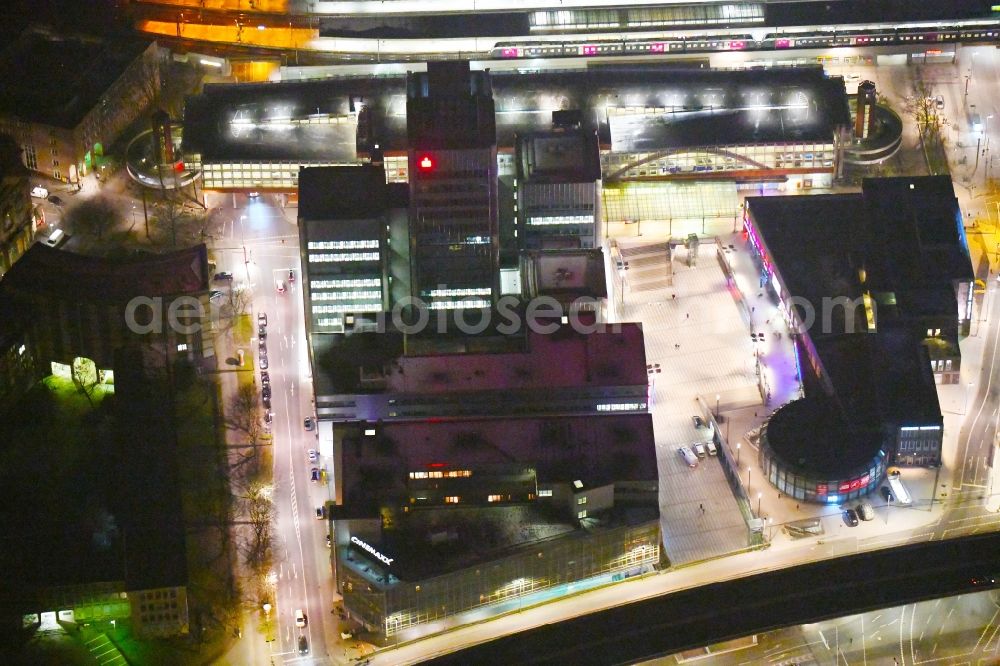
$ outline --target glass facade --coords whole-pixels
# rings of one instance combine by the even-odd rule
[[[660,565],[660,533],[659,520],[632,526],[624,526],[588,534],[578,531],[565,537],[523,548],[516,554],[419,581],[398,581],[389,573],[390,584],[378,583],[380,564],[357,549],[345,547],[338,549],[338,563],[345,605],[354,617],[359,617],[372,631],[380,631],[387,639],[408,628],[465,611],[521,597],[531,593],[609,573],[636,574],[652,570]]]
[[[838,478],[832,478],[818,475],[783,461],[774,451],[768,441],[767,428],[766,423],[761,432],[759,455],[759,464],[770,482],[782,493],[801,501],[836,504],[861,497],[876,490],[885,476],[887,463],[885,451],[881,451],[865,465],[855,469],[851,474]]]
[[[605,152],[601,154],[602,172],[606,174],[621,173],[621,178],[655,177],[686,173],[704,173],[755,170],[813,170],[817,172],[832,172],[834,168],[835,152],[833,142],[825,143],[810,143],[714,146],[710,150],[694,148],[643,153],[621,152]]]

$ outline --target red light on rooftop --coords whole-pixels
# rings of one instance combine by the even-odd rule
[[[179,161],[174,164],[173,168],[174,168],[175,172],[179,173],[183,172],[185,168],[184,163],[183,161]]]
[[[434,165],[433,161],[430,156],[424,154],[419,161],[419,167],[421,170],[428,171],[433,169]]]
[[[444,467],[447,465],[444,463],[432,463],[428,464],[428,467],[433,468],[439,468]]]

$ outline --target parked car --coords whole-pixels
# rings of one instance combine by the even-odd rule
[[[66,240],[67,236],[61,229],[55,229],[50,235],[45,242],[45,244],[51,247],[56,247]]]
[[[717,448],[715,443],[710,441],[705,443],[706,450],[709,456],[717,456]]]
[[[694,449],[696,454],[698,458],[706,458],[706,449],[703,443],[698,442],[694,444]]]
[[[266,409],[270,409],[271,407],[271,401],[270,397],[263,397],[262,400],[263,405]]]
[[[260,376],[261,374],[261,380],[263,384],[269,384],[270,382],[269,376],[269,372],[265,371],[261,371]]]
[[[311,475],[310,479],[313,483],[319,481],[320,476],[319,469],[313,466],[310,473]]]
[[[842,515],[844,523],[851,527],[856,527],[859,523],[858,516],[854,509],[845,509]]]
[[[692,421],[695,428],[701,428],[705,426],[705,423],[701,416],[697,415],[692,415]]]
[[[286,284],[284,280],[280,280],[276,281],[276,291],[279,293],[284,293],[286,290]]]
[[[314,423],[312,417],[306,417],[303,422],[305,430],[310,431],[314,429]]]
[[[273,421],[273,412],[269,411],[266,411],[264,419],[266,424],[271,424]]]
[[[938,95],[935,99],[935,105],[936,109],[941,110],[945,109],[945,101],[943,95]]]
[[[258,344],[259,349],[261,353],[266,354],[266,340],[264,339],[259,339]]]
[[[223,299],[225,295],[222,291],[218,290],[212,290],[210,293],[210,300],[215,301]]]
[[[302,609],[295,609],[295,626],[301,628],[307,626],[307,618]]]
[[[41,186],[34,186],[30,193],[31,197],[45,199],[50,195],[47,189]]]
[[[268,369],[268,359],[266,353],[261,353],[259,359],[259,365],[261,369]]]
[[[298,643],[298,647],[300,655],[305,655],[309,653],[309,648],[307,639],[305,635],[300,635]]]
[[[266,313],[260,312],[257,317],[257,321],[258,325],[266,327],[268,322]]]
[[[217,281],[233,281],[233,275],[231,272],[223,271],[215,274],[213,279]]]
[[[687,465],[692,468],[697,467],[698,463],[698,458],[690,448],[686,446],[682,446],[677,449],[679,453]]]
[[[62,206],[64,202],[61,198],[55,195],[47,195],[46,200],[56,206]]]
[[[258,338],[261,340],[265,340],[267,336],[266,327],[260,326],[258,328]]]
[[[311,463],[316,463],[319,459],[318,453],[316,449],[308,449],[308,458]]]
[[[875,516],[874,511],[870,503],[866,501],[862,501],[856,506],[856,511],[860,519],[866,521],[873,520]]]
[[[290,282],[294,282],[295,280],[295,274],[293,269],[290,269],[288,273],[288,281]]]
[[[890,502],[894,500],[890,488],[887,486],[882,486],[880,489],[880,493],[882,497],[886,502]]]
[[[326,511],[325,506],[318,506],[315,511],[316,515],[316,518],[320,520],[324,519],[326,516]]]
[[[270,399],[271,397],[271,389],[270,384],[265,384],[262,388],[262,397]]]
[[[326,545],[327,549],[332,547],[332,541],[331,537],[328,533],[326,536]]]

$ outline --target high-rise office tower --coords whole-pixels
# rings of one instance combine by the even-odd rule
[[[407,124],[409,144],[411,274],[412,294],[433,309],[459,309],[489,307],[498,295],[499,269],[497,156],[494,102],[489,73],[484,71],[471,72],[468,62],[430,62],[426,73],[410,73],[407,84]]]

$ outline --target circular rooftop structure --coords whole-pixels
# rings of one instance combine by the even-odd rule
[[[886,473],[886,461],[881,433],[876,430],[853,428],[827,399],[805,398],[786,404],[771,415],[761,432],[759,456],[761,466],[769,481],[781,492],[802,501],[822,503],[839,503],[862,496],[876,489]]]

